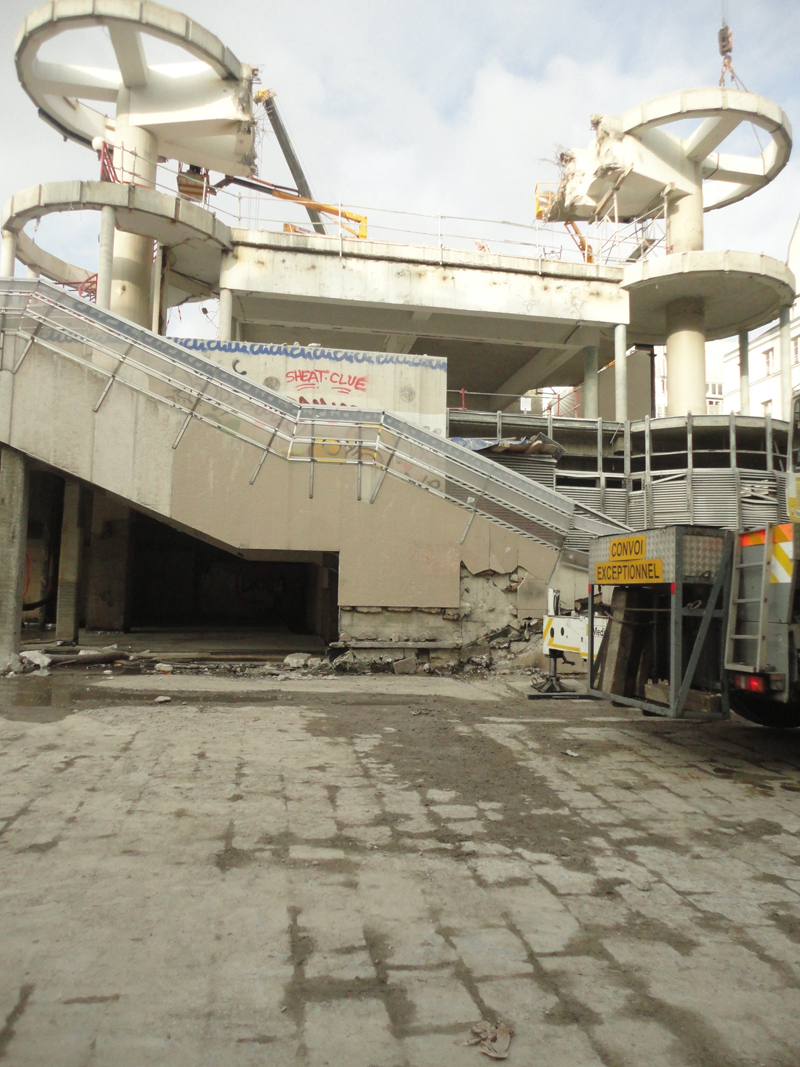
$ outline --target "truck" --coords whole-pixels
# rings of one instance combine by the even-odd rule
[[[588,616],[569,625],[586,636],[580,650],[586,660],[588,694],[639,708],[647,714],[681,718],[728,718],[731,711],[761,726],[784,729],[800,727],[800,565],[800,457],[800,397],[794,396],[786,477],[787,519],[756,529],[734,531],[717,527],[669,526],[593,539],[589,552]],[[554,635],[560,632],[552,613],[546,622]]]

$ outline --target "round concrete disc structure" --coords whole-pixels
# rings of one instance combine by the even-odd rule
[[[205,299],[217,292],[222,252],[232,247],[231,230],[210,212],[193,203],[143,187],[103,182],[54,182],[30,188],[15,195],[3,208],[2,228],[18,235],[18,258],[38,273],[60,283],[79,284],[87,279],[91,272],[61,260],[42,249],[23,231],[26,224],[50,214],[82,210],[100,211],[104,207],[114,207],[117,227],[123,231],[154,239],[164,246],[169,271],[166,298],[167,306],[174,306],[192,299]]]
[[[779,309],[794,302],[795,278],[786,264],[767,256],[744,252],[694,251],[651,259],[626,266],[623,285],[630,293],[630,324],[628,328],[628,343],[649,345],[664,344],[667,338],[666,306],[680,299],[701,299],[705,306],[705,336],[708,341],[732,336],[741,331],[760,327],[777,318]]]
[[[15,41],[16,66],[20,83],[39,110],[39,114],[65,136],[91,147],[95,137],[116,145],[118,121],[83,102],[87,100],[113,104],[124,113],[124,126],[144,129],[157,139],[159,156],[232,174],[249,176],[255,172],[255,159],[251,92],[252,72],[214,35],[181,13],[148,0],[52,0],[28,14]],[[49,62],[38,58],[42,45],[67,31],[101,27],[107,31],[116,56],[117,70],[70,64],[68,42],[63,45],[64,62]],[[186,52],[186,62],[149,65],[142,36],[157,38]]]
[[[685,155],[686,159],[698,165],[701,179],[725,184],[726,188],[714,201],[704,203],[704,211],[717,209],[745,198],[772,181],[787,164],[792,148],[791,124],[782,108],[765,98],[748,91],[718,87],[709,87],[668,94],[648,101],[621,115],[621,132],[645,140],[649,131],[657,131],[674,152]],[[755,157],[716,152],[716,148],[742,123],[752,123],[770,136],[770,143]],[[680,141],[664,129],[674,122],[693,119],[705,120],[686,141]]]

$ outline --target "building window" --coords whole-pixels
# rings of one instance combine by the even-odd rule
[[[761,405],[762,407],[762,413],[764,417],[772,413],[772,399],[764,401]]]
[[[773,373],[774,365],[774,349],[771,348],[764,351],[764,362],[765,368],[764,372],[765,376],[769,376]]]
[[[723,394],[723,383],[719,382],[714,382],[710,383],[707,383],[707,397],[721,397]]]
[[[792,339],[792,360],[794,364],[800,363],[800,336],[797,336]]]

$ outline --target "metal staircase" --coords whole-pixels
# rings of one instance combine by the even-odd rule
[[[314,495],[314,471],[321,463],[357,466],[357,499],[374,502],[386,477],[399,478],[462,507],[469,523],[476,513],[518,535],[558,550],[571,530],[592,536],[628,530],[625,525],[449,441],[384,412],[303,406],[229,371],[219,365],[42,280],[4,278],[0,280],[0,415],[12,406],[16,376],[25,376],[33,352],[37,353],[37,375],[50,377],[54,401],[59,403],[59,375],[77,364],[85,381],[98,383],[89,409],[69,411],[76,435],[91,430],[91,420],[100,417],[117,389],[130,389],[163,411],[165,418],[180,414],[181,425],[170,446],[179,449],[188,425],[195,419],[239,440],[252,455],[251,487],[256,482],[267,455],[309,464],[309,497]],[[54,456],[30,450],[9,440],[0,420],[0,439],[73,476],[85,477]],[[126,499],[128,494],[114,483],[102,487]]]

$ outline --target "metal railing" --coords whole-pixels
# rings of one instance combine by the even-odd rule
[[[163,338],[69,294],[46,281],[0,278],[0,330],[4,370],[18,373],[32,346],[88,367],[105,380],[93,408],[97,414],[111,389],[121,383],[184,415],[172,446],[177,449],[193,419],[246,442],[254,450],[250,485],[254,484],[268,455],[309,463],[309,496],[313,496],[315,467],[319,464],[340,464],[356,466],[356,497],[375,502],[387,474],[460,505],[468,514],[462,542],[476,513],[540,544],[560,548],[571,528],[598,535],[626,527],[463,448],[384,412],[310,407],[293,402]]]
[[[530,222],[414,211],[353,203],[330,197],[325,198],[330,210],[323,220],[330,242],[356,250],[359,239],[423,247],[438,247],[440,251],[457,249],[545,260],[590,263],[614,266],[666,252],[664,220],[658,212],[632,222],[619,222],[610,213],[581,225],[576,238],[576,225],[547,220],[540,211],[541,190],[548,184],[539,182],[534,200],[534,216]],[[130,181],[142,165],[155,168],[154,189],[201,204],[229,226],[271,232],[314,233],[307,218],[304,202],[277,185],[271,196],[265,184],[263,191],[212,182],[205,171],[192,178],[175,162],[152,159],[128,149],[117,148],[119,164],[115,171],[101,165],[101,180]],[[353,228],[353,219],[361,220],[357,230]]]

